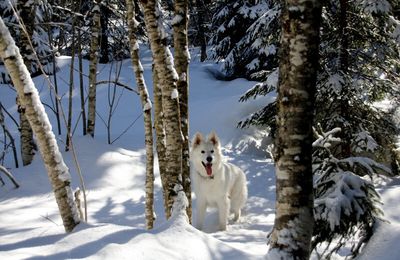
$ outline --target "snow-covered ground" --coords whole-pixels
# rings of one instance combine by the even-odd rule
[[[103,119],[97,118],[95,139],[82,136],[79,108],[78,74],[75,75],[74,110],[73,124],[77,125],[73,141],[86,186],[88,206],[88,223],[81,224],[70,234],[65,234],[47,175],[40,155],[35,156],[34,162],[26,167],[14,169],[11,154],[7,156],[6,164],[22,187],[15,190],[10,182],[0,188],[0,259],[151,259],[263,259],[267,251],[266,238],[273,225],[274,217],[275,184],[273,163],[259,149],[260,144],[254,142],[250,136],[263,134],[253,129],[236,129],[237,122],[248,113],[268,102],[274,96],[262,98],[250,103],[238,103],[239,96],[255,83],[240,79],[229,81],[218,81],[208,72],[216,65],[194,61],[190,65],[190,127],[191,137],[197,130],[206,134],[214,129],[220,137],[226,159],[240,166],[247,175],[249,194],[242,219],[237,223],[230,223],[226,231],[217,231],[217,214],[212,209],[207,216],[204,233],[185,223],[183,216],[177,216],[167,222],[164,217],[160,181],[156,171],[155,209],[157,216],[154,230],[145,231],[144,206],[144,190],[145,156],[143,122],[139,97],[126,89],[117,86],[115,100],[116,106],[111,115],[111,141],[118,139],[111,145],[107,144],[107,119],[109,112],[110,93],[107,85],[98,86],[97,110]],[[360,259],[400,259],[400,252],[396,246],[400,238],[400,208],[398,204],[400,193],[400,180],[395,180],[380,189],[383,198],[386,217],[392,224],[382,223]],[[67,108],[67,84],[69,77],[69,57],[59,57],[58,62],[59,67],[58,80],[65,113]],[[7,86],[0,86],[0,101],[16,118],[15,92]],[[135,83],[129,59],[122,62],[119,81],[134,88]],[[47,84],[41,76],[34,80],[44,103],[52,105]],[[71,171],[73,188],[80,186],[72,152],[62,154]],[[146,80],[151,94],[151,63],[149,51],[143,49],[142,54]],[[99,66],[99,80],[113,80],[116,76],[109,68],[118,68],[118,63]],[[56,122],[53,113],[47,110],[55,132]],[[59,139],[60,150],[64,147],[65,129]],[[11,120],[7,117],[7,125],[12,126]]]

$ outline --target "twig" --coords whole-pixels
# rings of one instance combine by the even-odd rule
[[[19,188],[20,186],[17,182],[13,176],[4,166],[0,165],[0,171],[4,173],[13,183],[15,186],[15,188]]]
[[[116,138],[110,143],[112,144],[116,141],[130,129],[143,114],[144,113],[141,113],[126,129]]]
[[[135,94],[139,95],[139,92],[134,89],[133,89],[127,85],[119,82],[115,80],[116,81],[111,81],[105,80],[103,81],[98,81],[97,80],[96,85],[105,84],[109,84],[111,83],[124,88],[135,93]]]
[[[58,226],[60,225],[55,222],[56,221],[51,220],[48,216],[39,215],[42,217],[47,220],[51,222],[57,226]]]

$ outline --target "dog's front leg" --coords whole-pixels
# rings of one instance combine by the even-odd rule
[[[226,230],[227,222],[229,214],[230,206],[230,201],[228,197],[224,197],[219,203],[218,205],[219,217],[219,229],[222,230]]]
[[[206,200],[198,197],[197,202],[196,226],[197,229],[202,230],[203,228],[205,216],[206,210]]]

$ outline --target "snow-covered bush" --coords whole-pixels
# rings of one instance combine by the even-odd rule
[[[315,197],[314,206],[314,214],[315,222],[312,246],[318,252],[320,256],[328,259],[335,252],[344,246],[351,247],[351,254],[354,255],[358,254],[362,246],[368,241],[372,234],[374,223],[384,215],[380,208],[380,198],[373,185],[372,178],[379,172],[392,173],[389,168],[366,157],[351,157],[339,159],[335,157],[332,151],[337,145],[340,145],[341,139],[334,136],[340,134],[341,128],[336,128],[325,133],[319,133],[315,132],[317,139],[313,144],[314,153],[313,154],[314,188]]]

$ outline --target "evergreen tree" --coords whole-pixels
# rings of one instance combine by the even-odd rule
[[[50,45],[46,28],[44,24],[48,22],[46,13],[52,13],[52,7],[47,0],[36,0],[31,2],[35,5],[35,10],[32,14],[28,15],[26,13],[20,14],[26,10],[17,4],[20,1],[0,1],[0,15],[6,25],[10,28],[10,32],[15,39],[18,47],[23,50],[26,49],[23,45],[27,41],[21,41],[22,35],[24,34],[22,24],[27,21],[31,22],[33,28],[30,40],[36,54],[35,56],[31,50],[29,55],[25,56],[24,60],[29,59],[29,65],[28,69],[33,77],[42,73],[40,69],[39,61],[47,74],[50,70],[47,65],[52,61],[52,50]],[[3,83],[9,83],[10,79],[7,72],[0,72],[1,77],[0,81]],[[29,20],[23,20],[29,17]]]
[[[330,144],[329,152],[318,152],[319,148],[314,148],[313,162],[317,179],[315,186],[316,205],[314,209],[316,213],[316,222],[322,227],[314,232],[314,247],[322,241],[331,241],[335,238],[340,240],[339,247],[352,236],[362,234],[360,239],[364,242],[368,240],[373,223],[380,218],[379,199],[372,183],[360,181],[362,177],[383,174],[398,174],[398,155],[394,150],[394,141],[399,129],[392,120],[391,111],[383,111],[374,104],[386,97],[398,97],[399,73],[399,47],[400,24],[392,12],[392,6],[396,1],[341,1],[327,1],[323,7],[320,49],[320,64],[318,73],[315,118],[315,127],[322,133],[338,128],[338,141]],[[242,96],[241,101],[245,101],[272,93],[277,89],[279,70],[274,63],[278,57],[270,52],[272,56],[253,71],[238,71],[235,75],[264,81],[257,84]],[[277,42],[279,32],[271,30],[279,15],[280,7],[276,5],[269,8],[265,14],[248,26],[247,35],[255,35],[261,38],[264,46],[275,46],[279,49]],[[352,196],[356,193],[343,193],[350,196],[335,198],[341,201],[348,201],[346,213],[336,215],[338,226],[329,226],[332,221],[324,210],[330,208],[318,203],[338,194],[333,191],[347,185],[349,180],[357,180],[357,190],[363,197]],[[276,111],[276,103],[272,102],[260,110],[253,113],[238,123],[242,127],[253,125],[268,127],[271,136],[275,137],[277,123],[275,119]],[[230,74],[229,66],[224,64],[225,73]],[[225,63],[230,63],[229,55],[224,55]],[[250,52],[238,48],[238,53],[245,54]],[[362,210],[353,205],[363,205]],[[259,54],[255,53],[253,59],[257,59]],[[258,24],[265,24],[266,26],[254,26]],[[276,12],[271,12],[275,8]]]
[[[215,31],[210,40],[211,48],[210,52],[211,58],[218,60],[223,60],[222,69],[227,79],[231,79],[239,77],[251,78],[252,74],[261,70],[274,68],[278,65],[276,57],[277,51],[279,28],[278,17],[280,13],[280,5],[276,5],[276,1],[264,0],[259,1],[220,1],[216,7],[216,11],[212,19],[212,31]]]

